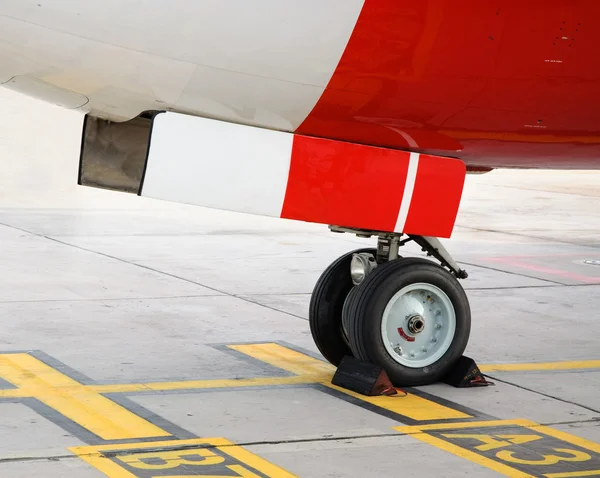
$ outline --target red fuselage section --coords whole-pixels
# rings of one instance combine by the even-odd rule
[[[470,1],[444,0],[366,0],[353,33],[325,92],[297,132],[355,142],[460,158],[470,166],[599,169],[600,162],[600,2],[587,0]]]

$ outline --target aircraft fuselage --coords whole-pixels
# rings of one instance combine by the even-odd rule
[[[593,20],[600,17],[600,4],[592,0],[517,1],[383,0],[221,1],[127,2],[120,0],[4,0],[0,13],[0,83],[17,91],[106,119],[123,122],[149,110],[167,110],[300,134],[463,159],[468,166],[585,169],[600,169],[600,65],[595,55],[600,33]]]

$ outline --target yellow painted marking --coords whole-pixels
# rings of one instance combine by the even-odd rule
[[[115,457],[132,468],[148,470],[163,470],[175,468],[188,465],[193,466],[199,466],[216,465],[224,462],[225,458],[216,454],[212,451],[208,449],[190,449],[186,450],[156,451],[148,452],[144,452]],[[144,460],[149,458],[158,459],[163,463],[148,463]],[[188,459],[188,457],[199,456],[203,458],[201,461]]]
[[[285,478],[295,478],[296,476],[286,471],[241,447],[237,446],[228,446],[226,447],[219,447],[219,450],[229,455],[233,458],[257,470],[270,477]]]
[[[228,465],[225,467],[237,475],[229,475],[231,474],[223,475],[196,475],[204,478],[262,478],[246,468],[240,465]],[[187,475],[178,475],[158,476],[153,478],[189,478],[193,475],[185,474]]]
[[[525,465],[540,465],[547,466],[556,464],[562,461],[571,462],[582,462],[591,460],[591,455],[581,451],[562,448],[557,448],[553,449],[564,456],[556,455],[542,455],[544,459],[538,460],[528,460],[517,457],[517,452],[506,450],[499,451],[496,455],[499,458],[505,461]]]
[[[544,438],[538,435],[497,435],[497,437],[507,440],[513,444],[523,444],[539,440]]]
[[[166,440],[154,442],[127,443],[123,444],[117,444],[97,445],[74,447],[68,449],[79,456],[85,455],[100,454],[103,452],[110,452],[115,453],[121,451],[139,450],[140,452],[147,448],[151,449],[166,448],[175,446],[179,447],[198,446],[204,446],[223,447],[236,446],[231,442],[223,438],[218,437],[216,438],[213,437],[209,438],[198,438],[182,440]]]
[[[17,389],[12,389],[8,390],[0,390],[0,398],[25,398],[29,397],[29,395],[21,390]]]
[[[0,377],[14,385],[26,396],[34,397],[66,417],[105,440],[170,436],[170,434],[94,391],[52,368],[29,354],[0,354]]]
[[[297,478],[296,476],[277,466],[261,458],[223,438],[209,438],[136,443],[75,447],[69,448],[72,452],[94,467],[112,478],[138,478],[120,466],[114,461],[103,456],[103,452],[110,452],[115,458],[135,468],[150,470],[171,469],[181,465],[190,466],[222,463],[223,459],[210,450],[202,447],[211,446],[217,450],[271,478]],[[256,474],[241,465],[226,465],[228,470],[243,478],[259,478]],[[154,465],[149,465],[141,461],[144,456],[162,459],[165,463]],[[207,461],[198,462],[184,458],[193,454],[205,456]],[[134,450],[138,453],[119,456],[117,452],[125,452]],[[219,478],[226,475],[199,475],[208,478]],[[178,451],[160,450],[168,447],[178,447]],[[196,446],[199,448],[181,450],[182,447]],[[178,478],[179,475],[169,475],[169,478]]]
[[[471,439],[481,441],[482,445],[475,446],[476,449],[482,451],[487,451],[508,446],[512,446],[511,442],[503,440],[499,440],[493,436],[489,435],[475,434],[442,434],[442,436],[446,438],[467,439]]]
[[[485,428],[519,426],[557,439],[600,454],[600,445],[583,439],[579,437],[547,427],[525,419],[516,419],[514,420],[496,420],[484,422],[475,422],[453,423],[393,427],[399,432],[410,435],[419,440],[489,468],[510,477],[527,477],[531,476],[511,467],[485,457],[426,433],[430,431],[453,430],[475,428]],[[515,452],[507,450],[499,451],[495,456],[510,463],[533,465],[553,465],[562,461],[571,462],[582,462],[590,460],[591,456],[581,451],[564,448],[555,448],[556,455],[542,455],[543,459],[535,461],[531,460],[524,460],[517,457]],[[544,474],[549,478],[560,478],[592,476],[600,476],[600,470]],[[469,435],[449,434],[444,436],[451,438],[476,438],[486,445],[475,448],[489,450],[497,447],[490,448],[492,441],[488,435]],[[508,435],[502,434],[494,437],[505,439],[515,444],[530,442],[538,439],[537,435]]]
[[[98,453],[84,452],[77,452],[76,449],[71,448],[70,450],[76,452],[81,459],[110,478],[138,478],[137,476],[129,472],[110,459],[105,457]],[[88,447],[80,447],[84,449]]]
[[[542,439],[544,437],[537,435],[495,435],[473,434],[458,434],[454,433],[452,434],[442,434],[442,436],[446,438],[469,439],[477,440],[482,442],[482,445],[475,446],[476,449],[482,451],[487,451],[514,445],[515,444],[523,444]]]
[[[261,344],[261,353],[264,357],[265,346],[274,346],[297,355],[291,358],[281,354],[277,354],[275,365],[297,374],[291,377],[267,377],[240,379],[193,380],[165,382],[146,382],[136,383],[87,385],[86,388],[99,394],[116,393],[134,393],[147,392],[220,388],[237,388],[257,386],[270,386],[304,384],[326,381],[328,376],[333,374],[335,370],[331,365],[275,344]],[[586,369],[600,368],[600,360],[536,363],[497,364],[480,365],[480,369],[484,372],[507,371],[528,371]],[[82,385],[72,380],[71,385],[55,384],[52,390],[47,390],[48,394],[67,392],[71,393],[81,390]],[[31,393],[21,389],[0,390],[0,398],[21,398],[32,397]],[[252,349],[256,345],[236,345],[229,348],[241,351]],[[451,418],[467,418],[469,415],[461,414]],[[347,390],[342,390],[350,395],[355,395]],[[338,388],[331,384],[327,384],[332,388]],[[360,394],[359,398],[366,398]]]
[[[545,426],[539,425],[534,422],[526,421],[530,424],[528,426],[536,431],[553,437],[560,440],[600,454],[600,444],[595,443],[565,432]]]
[[[425,433],[418,433],[413,435],[416,438],[421,441],[453,454],[457,456],[493,470],[506,476],[513,478],[535,478],[534,476],[522,472],[511,467],[495,461],[478,454],[470,451],[441,439]]]
[[[309,356],[274,343],[267,343],[263,344],[251,344],[233,345],[229,346],[230,349],[235,350],[269,364],[297,375],[308,377],[315,381],[319,381],[325,377],[331,377],[335,371],[335,367],[328,363]]]
[[[242,478],[260,478],[259,476],[247,469],[242,466],[238,465],[230,465],[226,467],[236,473]],[[204,478],[224,478],[226,477],[210,476]],[[179,477],[171,477],[174,478],[189,478],[189,474],[188,477],[183,476]],[[273,476],[278,476],[277,474]]]
[[[170,434],[106,398],[102,394],[247,387],[318,383],[383,409],[420,421],[471,418],[466,414],[415,395],[368,397],[336,386],[330,383],[336,368],[330,364],[274,343],[233,345],[229,348],[294,374],[292,377],[275,377],[240,379],[202,380],[96,385],[83,385],[47,365],[29,354],[0,354],[0,377],[19,388],[0,391],[0,399],[34,397],[105,440],[171,436]],[[150,470],[167,470],[185,466],[215,465],[224,462],[223,458],[207,449],[168,451],[168,447],[190,445],[211,446],[239,461],[260,471],[268,476],[290,478],[295,476],[222,438],[210,438],[88,447],[78,447],[70,449],[88,463],[109,476],[117,478],[132,478],[136,477],[116,463],[117,458],[129,467]],[[427,433],[433,430],[455,430],[475,428],[517,426],[526,428],[600,454],[600,445],[527,420],[517,419],[399,427],[394,429],[437,447],[511,477],[531,477],[528,474]],[[582,361],[483,365],[479,368],[484,372],[503,371],[567,370],[600,368],[600,360]],[[590,460],[591,456],[580,451],[566,448],[555,448],[556,454],[546,455],[540,460],[525,460],[519,457],[517,451],[503,450],[496,453],[497,457],[509,463],[532,465],[553,465],[561,461],[578,462]],[[482,444],[474,448],[484,451],[530,442],[542,438],[536,435],[490,435],[449,433],[445,438],[467,438],[479,440]],[[585,476],[600,476],[600,470],[545,474],[549,478],[563,478]],[[257,478],[256,474],[241,465],[226,465],[228,470],[244,478]],[[102,455],[103,450],[111,451],[113,456],[120,451],[141,450],[137,454],[116,455],[113,460]],[[164,460],[161,464],[149,464],[143,460],[150,457]],[[163,446],[167,451],[154,451]],[[204,461],[198,461],[195,457],[204,457]]]
[[[583,361],[563,361],[555,362],[533,363],[521,363],[499,364],[487,364],[479,366],[480,370],[485,373],[501,371],[505,372],[514,371],[533,371],[556,370],[570,370],[593,369],[600,369],[600,360],[585,360]]]
[[[412,394],[405,396],[382,396],[368,397],[334,385],[330,382],[336,369],[332,365],[322,361],[274,343],[265,344],[233,345],[228,347],[269,364],[313,381],[376,406],[419,421],[470,418],[470,416],[464,413]]]
[[[535,423],[524,419],[514,419],[510,420],[500,420],[478,421],[456,423],[444,424],[431,424],[408,426],[404,426],[392,427],[396,430],[404,434],[416,434],[428,431],[433,431],[450,429],[452,430],[474,428],[497,427],[502,427],[519,426],[529,428],[536,426],[536,430],[542,427]]]
[[[545,474],[544,476],[548,478],[570,478],[583,477],[596,476],[600,476],[600,470],[591,470],[587,471],[579,471],[571,472],[557,473]]]
[[[429,431],[454,430],[458,429],[519,426],[534,432],[540,433],[594,452],[600,453],[600,444],[595,443],[584,439],[537,423],[526,419],[512,419],[510,420],[497,420],[455,423],[429,424],[409,426],[404,426],[392,427],[396,430],[404,434],[417,434]],[[507,437],[513,435],[502,435],[502,437]]]
[[[404,396],[378,396],[370,397],[330,384],[332,373],[326,378],[318,382],[331,388],[373,405],[415,420],[424,421],[470,418],[470,415],[464,413],[412,394]]]
[[[88,387],[98,393],[121,393],[144,392],[181,390],[230,388],[260,386],[270,386],[312,383],[312,381],[300,376],[293,376],[291,377],[274,377],[239,379],[194,380],[169,382],[154,382],[130,384],[91,385]]]

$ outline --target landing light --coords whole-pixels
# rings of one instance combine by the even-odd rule
[[[377,264],[372,254],[366,253],[358,253],[353,255],[351,262],[350,269],[350,274],[354,285],[360,284],[371,271],[375,268]]]

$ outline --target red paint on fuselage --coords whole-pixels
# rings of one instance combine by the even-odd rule
[[[398,0],[366,0],[352,36],[326,90],[296,133],[460,158],[470,166],[565,168],[600,168],[600,64],[597,53],[600,42],[600,31],[595,21],[600,15],[600,3],[595,0],[516,1]]]

